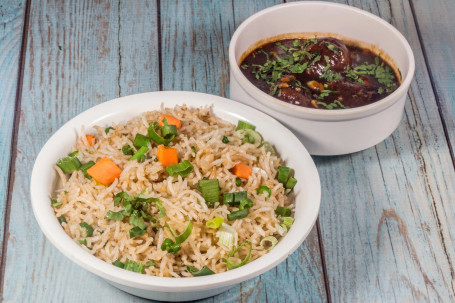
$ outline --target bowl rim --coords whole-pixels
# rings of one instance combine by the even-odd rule
[[[327,120],[331,121],[348,120],[359,117],[365,117],[387,108],[397,102],[401,96],[405,95],[412,81],[415,70],[415,60],[413,52],[408,42],[403,35],[393,26],[381,18],[369,12],[349,5],[337,3],[318,1],[310,1],[300,2],[295,2],[279,4],[265,9],[253,14],[240,24],[232,36],[229,46],[229,62],[232,75],[246,93],[263,105],[270,107],[282,113],[296,117],[306,118],[316,120]],[[235,57],[235,48],[239,37],[255,19],[276,10],[285,9],[289,7],[301,6],[306,7],[315,5],[320,6],[330,6],[344,10],[348,10],[368,17],[374,21],[380,23],[397,36],[406,52],[409,66],[406,75],[401,84],[393,93],[373,103],[355,108],[341,109],[331,111],[329,110],[315,109],[287,103],[265,93],[251,83],[242,73]],[[252,44],[258,41],[253,41]]]
[[[86,110],[64,124],[48,139],[36,158],[31,177],[30,192],[32,206],[35,218],[46,237],[63,255],[87,270],[112,282],[135,288],[165,292],[186,292],[225,287],[236,284],[263,273],[277,265],[289,256],[301,245],[312,229],[317,219],[321,200],[321,188],[319,175],[313,160],[301,142],[285,127],[273,118],[251,107],[222,97],[201,93],[181,91],[161,91],[126,96],[101,103]],[[168,98],[180,98],[180,102],[171,101],[168,107],[177,104],[186,104],[192,107],[213,104],[214,112],[217,116],[215,108],[220,107],[219,111],[223,114],[223,106],[234,110],[225,112],[233,117],[255,116],[253,120],[269,123],[280,128],[284,133],[298,149],[307,165],[304,173],[314,179],[315,185],[311,194],[312,200],[307,202],[312,221],[296,220],[294,226],[280,242],[284,242],[279,252],[273,254],[274,250],[239,269],[228,271],[214,275],[202,277],[177,278],[150,276],[127,271],[116,267],[92,255],[85,250],[66,234],[55,216],[49,202],[49,190],[45,188],[48,183],[41,173],[49,165],[49,151],[55,148],[54,142],[62,137],[74,132],[75,127],[80,128],[89,118],[100,116],[100,112],[107,111],[113,111],[95,121],[90,122],[88,128],[101,122],[105,122],[114,119],[118,107],[126,105],[131,106],[131,99],[135,99],[135,108],[148,103],[153,103],[154,98],[159,104]],[[122,113],[124,121],[135,116]],[[143,111],[158,109],[160,105],[143,109]],[[297,229],[302,226],[306,228],[304,234]],[[192,97],[199,100],[188,102]],[[142,113],[138,110],[135,115]],[[285,248],[285,243],[290,245]]]

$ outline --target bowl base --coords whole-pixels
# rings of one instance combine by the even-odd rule
[[[179,293],[177,287],[175,292],[166,292],[151,290],[142,289],[130,287],[120,284],[114,282],[109,280],[104,280],[107,282],[117,288],[123,291],[136,296],[144,298],[149,299],[168,302],[182,302],[189,301],[198,300],[206,298],[220,294],[237,285],[236,284],[223,287],[206,290],[196,291],[180,292]]]

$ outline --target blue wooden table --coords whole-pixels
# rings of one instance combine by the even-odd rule
[[[32,214],[29,195],[30,174],[37,154],[50,135],[71,118],[95,104],[125,95],[158,90],[191,90],[226,96],[229,90],[228,49],[230,38],[239,24],[254,12],[281,2],[277,0],[188,1],[152,0],[116,1],[0,0],[0,261],[0,296],[4,302],[146,302],[120,291],[66,259],[43,236]],[[416,57],[416,74],[410,89],[403,119],[398,129],[385,141],[363,152],[335,157],[314,157],[322,182],[322,202],[318,223],[302,246],[280,266],[205,302],[455,302],[455,145],[455,0],[339,0],[378,15],[398,28],[409,41]]]

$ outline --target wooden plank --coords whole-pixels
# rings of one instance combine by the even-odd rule
[[[19,61],[25,15],[25,0],[17,0],[0,4],[0,103],[0,125],[2,126],[0,130],[0,260],[2,260],[3,252],[4,229],[6,216],[9,168],[10,164],[12,136],[13,135],[14,113],[16,98],[17,82],[19,70]],[[2,280],[0,276],[0,284]]]
[[[454,154],[455,146],[455,49],[454,17],[455,2],[448,0],[436,0],[431,2],[418,0],[412,0],[411,5],[420,35],[420,40],[424,54],[424,59],[428,66],[430,77],[444,123],[445,130],[450,141],[452,152],[452,158],[455,160]]]
[[[224,96],[228,95],[229,72],[228,61],[228,47],[230,39],[235,29],[242,21],[255,12],[277,3],[277,1],[235,1],[231,2],[223,1],[161,1],[162,61],[163,90],[192,90]],[[245,302],[273,302],[282,301],[297,302],[303,300],[307,302],[326,302],[326,294],[322,266],[316,229],[314,229],[304,244],[290,257],[276,268],[256,278],[247,281],[225,293],[205,301],[226,302],[240,301]]]
[[[90,274],[63,256],[45,239],[32,215],[29,199],[29,177],[33,167],[34,159],[45,142],[61,125],[80,112],[96,104],[122,95],[158,89],[157,20],[157,1],[124,1],[120,2],[37,0],[32,2],[25,67],[20,126],[18,136],[16,167],[12,199],[3,298],[7,302],[147,302],[129,295],[113,287],[94,275]]]
[[[352,155],[333,157],[315,157],[321,179],[323,191],[320,219],[331,297],[332,302],[454,302],[454,236],[455,210],[451,198],[455,195],[454,173],[452,161],[422,52],[411,9],[408,1],[366,1],[346,1],[352,5],[373,12],[394,25],[407,37],[416,56],[416,74],[409,93],[403,121],[393,135],[375,147]],[[426,17],[428,21],[440,18],[446,22],[446,29],[453,28],[453,22],[448,9],[440,9],[436,15]]]

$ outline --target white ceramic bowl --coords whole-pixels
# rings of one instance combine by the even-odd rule
[[[243,281],[258,275],[276,266],[300,246],[312,228],[318,214],[321,194],[319,176],[313,161],[301,143],[293,134],[274,119],[248,106],[217,96],[191,92],[169,92],[148,93],[129,96],[103,103],[92,108],[75,117],[59,129],[46,143],[36,159],[31,178],[31,197],[34,214],[43,232],[50,242],[68,258],[87,270],[105,279],[116,287],[135,295],[151,299],[169,301],[179,301],[194,300],[218,294]],[[266,255],[238,269],[210,276],[177,279],[149,276],[123,270],[107,263],[87,253],[65,233],[54,214],[49,199],[55,188],[57,176],[52,166],[58,159],[66,155],[75,144],[78,130],[84,125],[88,130],[95,125],[109,125],[113,122],[125,121],[146,111],[159,109],[162,102],[167,107],[185,104],[191,107],[198,107],[206,105],[213,105],[213,112],[219,117],[235,124],[240,119],[253,123],[265,139],[273,143],[287,165],[295,169],[295,176],[298,182],[294,189],[296,196],[295,223],[286,236]]]
[[[294,132],[312,155],[335,155],[356,152],[370,147],[382,141],[394,131],[400,122],[403,113],[407,92],[414,74],[415,65],[413,53],[408,43],[401,33],[384,20],[370,13],[350,6],[334,3],[305,1],[277,5],[256,13],[243,22],[235,32],[231,40],[229,50],[230,72],[230,98],[252,106],[276,118]],[[279,100],[263,92],[250,83],[242,73],[238,65],[243,53],[258,42],[265,39],[288,33],[318,33],[318,37],[330,36],[334,34],[375,45],[384,51],[394,60],[402,75],[402,83],[396,91],[379,101],[362,107],[339,110],[321,110],[297,106]]]

